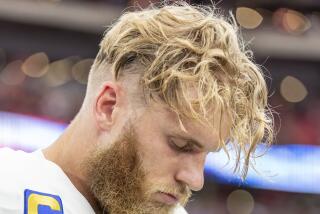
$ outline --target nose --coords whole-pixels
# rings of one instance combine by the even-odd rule
[[[189,187],[192,191],[198,191],[202,189],[204,184],[204,169],[205,157],[199,157],[201,156],[198,157],[190,158],[190,160],[181,162],[180,167],[176,174],[176,178],[177,182],[183,183]]]

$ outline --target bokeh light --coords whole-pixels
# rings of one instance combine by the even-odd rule
[[[89,72],[94,60],[92,59],[84,59],[75,64],[72,68],[72,75],[75,80],[82,84],[87,84]]]
[[[294,102],[292,103],[301,102],[307,96],[308,92],[304,84],[298,79],[292,76],[286,76],[282,81],[280,87],[280,92],[284,99],[288,101],[289,102]]]
[[[251,8],[243,7],[238,7],[236,10],[236,18],[239,24],[243,27],[247,29],[252,29],[256,28],[260,25],[263,20],[263,18],[260,13],[255,10]]]
[[[25,74],[22,72],[21,68],[22,64],[22,60],[16,60],[6,65],[2,72],[0,74],[0,78],[1,82],[7,85],[16,85],[21,84],[24,80],[25,78]]]
[[[311,26],[311,24],[309,20],[301,13],[297,11],[293,10],[289,10],[285,13],[284,20],[284,25],[288,31],[293,33],[297,33],[299,34],[304,32],[310,28]]]
[[[254,200],[251,194],[248,192],[244,190],[236,190],[231,193],[230,194],[227,199],[227,208],[230,214],[251,214],[254,207]]]
[[[298,35],[303,33],[307,31],[311,27],[311,23],[309,19],[303,14],[297,11],[285,8],[280,8],[274,13],[273,20],[274,24],[287,32],[291,34],[296,34]]]
[[[75,62],[75,59],[73,58],[68,58],[60,60],[54,62],[50,64],[46,76],[45,74],[44,79],[48,86],[54,87],[62,85],[66,83],[71,80],[71,69]]]
[[[27,76],[34,77],[34,78],[43,76],[48,70],[49,68],[49,61],[48,57],[45,53],[41,52],[42,53],[37,53],[28,57],[22,65],[22,70]]]

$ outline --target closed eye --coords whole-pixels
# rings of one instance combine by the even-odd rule
[[[172,137],[169,137],[168,141],[171,148],[172,148],[176,151],[181,152],[194,152],[195,150],[194,145],[189,142],[185,140]]]

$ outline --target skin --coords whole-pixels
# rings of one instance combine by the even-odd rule
[[[198,191],[202,189],[204,182],[204,165],[207,154],[211,151],[216,151],[218,147],[218,141],[219,137],[218,133],[219,127],[213,129],[192,121],[184,119],[183,122],[185,129],[182,129],[178,121],[176,114],[169,110],[166,105],[156,102],[152,102],[147,106],[136,109],[132,103],[127,90],[121,82],[109,81],[103,84],[91,102],[81,109],[78,115],[57,141],[43,151],[46,158],[60,166],[70,179],[75,186],[85,197],[97,213],[101,212],[101,207],[88,186],[89,181],[81,162],[89,157],[95,151],[100,147],[108,149],[121,133],[129,120],[133,123],[139,143],[137,147],[147,173],[146,179],[149,183],[158,184],[162,184],[174,187],[185,186],[194,191]],[[165,197],[162,192],[152,192],[152,199],[161,203],[165,203]],[[223,121],[222,134],[222,138],[225,139],[227,135],[227,125]],[[198,145],[191,143],[190,139],[197,142]]]

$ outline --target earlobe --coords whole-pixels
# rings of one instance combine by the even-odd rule
[[[118,86],[115,84],[111,82],[106,82],[108,83],[105,83],[97,98],[96,97],[95,114],[97,123],[99,127],[103,130],[110,130],[110,129],[115,121],[116,107],[118,100]]]

